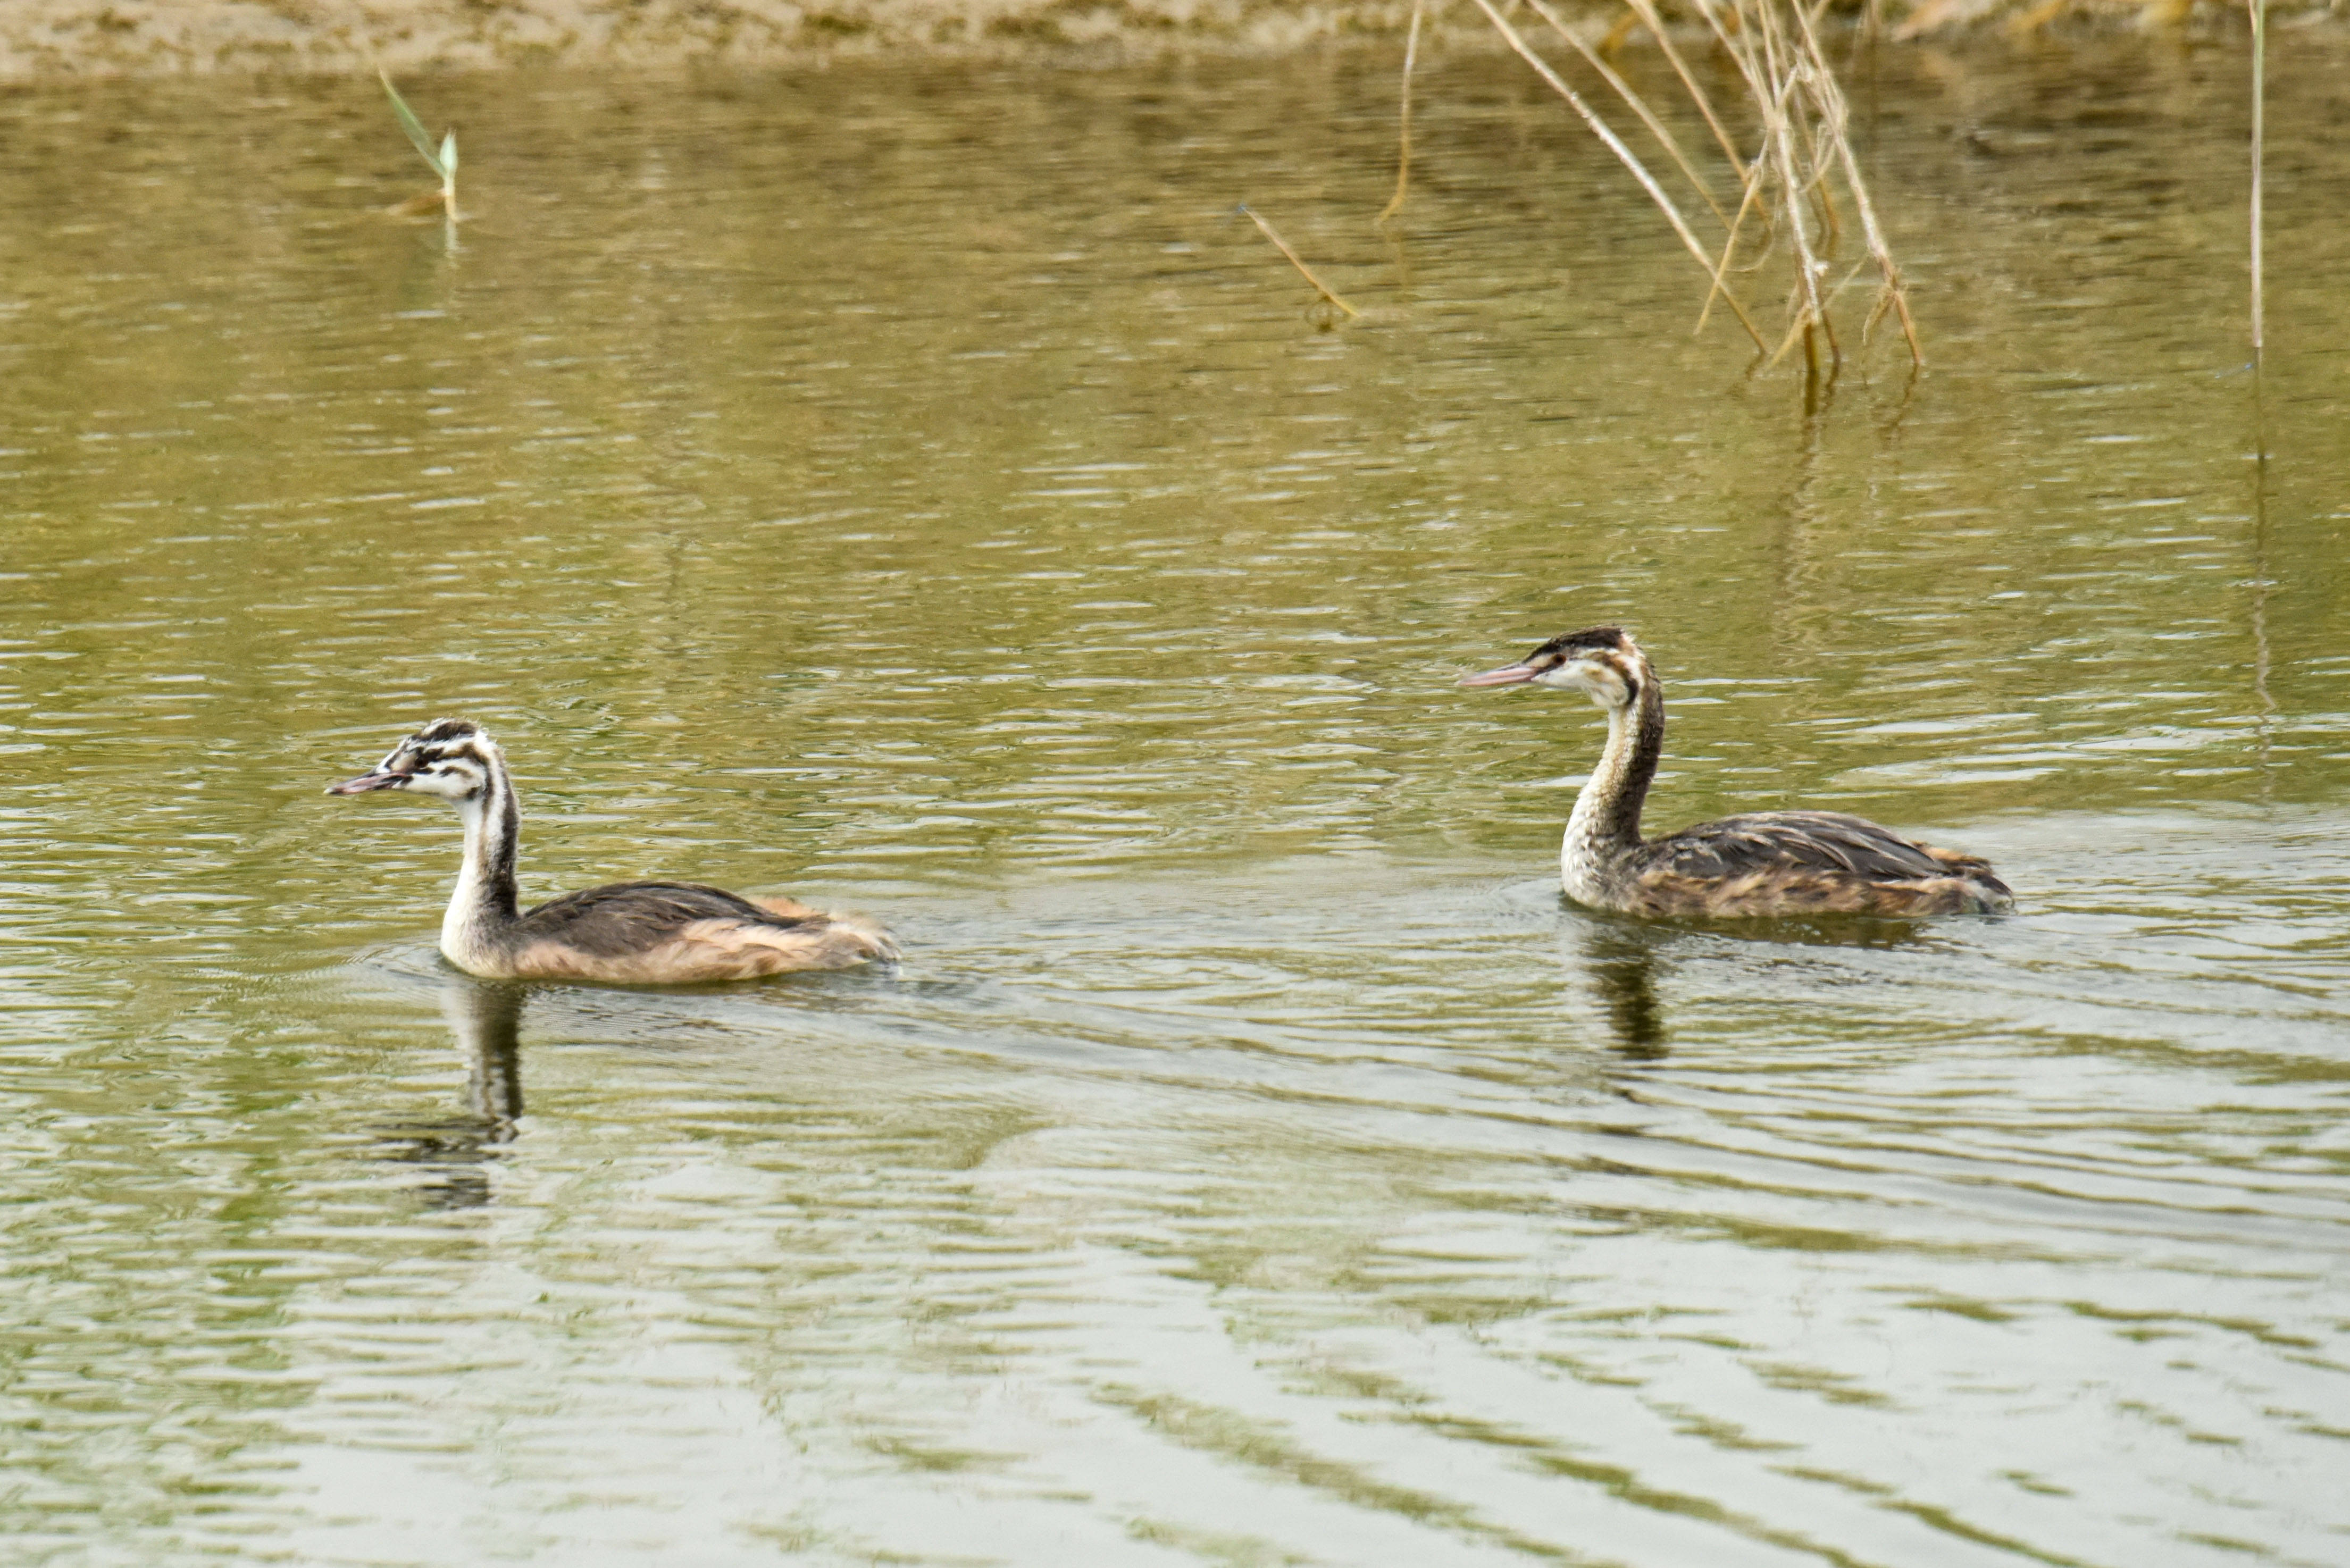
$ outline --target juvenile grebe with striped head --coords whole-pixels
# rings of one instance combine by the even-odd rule
[[[443,718],[404,739],[370,772],[328,788],[328,794],[351,795],[387,790],[435,796],[454,804],[464,825],[464,860],[442,923],[439,949],[452,964],[473,974],[495,979],[567,979],[626,983],[683,983],[744,979],[794,971],[842,969],[872,960],[895,961],[899,948],[885,929],[860,916],[823,913],[786,898],[751,899],[702,885],[651,881],[613,884],[578,892],[517,912],[515,871],[520,815],[515,789],[500,747],[472,721]]]
[[[1833,812],[1787,811],[1736,815],[1649,841],[1640,836],[1640,815],[1661,753],[1665,718],[1660,684],[1638,645],[1619,628],[1604,626],[1554,638],[1514,663],[1461,680],[1464,687],[1532,684],[1585,692],[1608,714],[1608,737],[1599,763],[1583,787],[1565,829],[1561,854],[1562,882],[1567,896],[1592,907],[1649,916],[1768,917],[1843,912],[1902,917],[1995,911],[2012,907],[2012,892],[1981,858],[1910,841],[1861,817]]]

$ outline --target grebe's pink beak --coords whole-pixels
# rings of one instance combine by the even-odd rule
[[[1493,687],[1527,682],[1534,680],[1541,671],[1523,661],[1461,678],[1458,684],[1465,688]]]
[[[327,787],[325,793],[331,795],[350,795],[399,786],[406,783],[407,775],[378,770]]]

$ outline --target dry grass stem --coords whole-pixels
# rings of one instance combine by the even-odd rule
[[[1635,154],[1507,21],[1489,0],[1473,0],[1507,43],[1568,103],[1640,184],[1669,222],[1694,259],[1720,288],[1722,283],[1719,267],[1697,240],[1673,202]],[[1741,304],[1723,287],[1722,296],[1760,349],[1768,348]]]
[[[1401,77],[1397,186],[1389,202],[1375,222],[1383,226],[1400,212],[1408,194],[1411,147],[1410,142],[1413,78],[1427,0],[1414,0]]]
[[[1351,317],[1359,317],[1359,311],[1323,283],[1264,218],[1244,203],[1236,210],[1250,218],[1323,299]]]
[[[1568,43],[1634,112],[1725,227],[1730,220],[1662,121],[1656,116],[1644,99],[1574,32],[1544,0],[1523,0],[1560,38]]]
[[[1866,250],[1878,275],[1881,293],[1867,319],[1870,325],[1890,309],[1899,319],[1914,363],[1924,363],[1903,278],[1889,249],[1847,134],[1848,108],[1814,26],[1814,13],[1800,0],[1734,0],[1726,16],[1711,5],[1700,8],[1717,41],[1737,66],[1762,122],[1765,146],[1756,163],[1767,166],[1773,214],[1790,239],[1798,274],[1791,340],[1801,339],[1814,354],[1824,338],[1833,360],[1839,353],[1819,282],[1842,235],[1833,192],[1840,182],[1859,216]]]
[[[1816,30],[1825,0],[1694,0],[1695,7],[1743,86],[1752,151],[1744,151],[1670,36],[1653,0],[1625,0],[1630,14],[1610,36],[1622,36],[1635,22],[1657,39],[1690,103],[1710,130],[1741,191],[1736,211],[1729,214],[1652,105],[1571,27],[1548,0],[1523,1],[1638,117],[1723,223],[1728,234],[1718,256],[1707,254],[1659,181],[1556,68],[1534,51],[1503,11],[1513,0],[1474,0],[1496,32],[1575,112],[1641,185],[1711,281],[1698,323],[1704,327],[1717,301],[1727,305],[1761,350],[1774,363],[1801,344],[1811,372],[1841,361],[1841,348],[1829,309],[1844,286],[1862,270],[1874,268],[1878,294],[1863,327],[1863,340],[1887,312],[1897,316],[1914,363],[1924,362],[1905,286],[1850,141],[1848,106]],[[1734,275],[1762,267],[1783,241],[1789,271],[1787,326],[1774,351],[1763,338],[1729,282]],[[1866,259],[1830,287],[1845,237],[1846,203],[1856,220]],[[1763,234],[1760,244],[1749,244],[1749,229],[1759,223]]]
[[[1814,26],[1814,14],[1794,7],[1802,27],[1811,84],[1822,109],[1820,146],[1832,155],[1860,219],[1866,254],[1878,270],[1880,296],[1868,318],[1871,325],[1889,307],[1898,317],[1914,364],[1923,365],[1923,357],[1907,297],[1906,286],[1877,217],[1847,131],[1848,108],[1841,88],[1828,67]],[[1828,189],[1825,168],[1821,169],[1819,188],[1825,200]]]
[[[1747,165],[1729,131],[1722,125],[1708,96],[1701,89],[1656,9],[1652,0],[1627,0],[1633,14],[1657,41],[1691,99],[1706,121],[1732,170],[1742,182],[1747,176]]]
[[[2256,360],[2264,345],[2263,258],[2264,69],[2266,0],[2247,0],[2252,30],[2251,51],[2251,184],[2249,215],[2250,306],[2251,343]]]

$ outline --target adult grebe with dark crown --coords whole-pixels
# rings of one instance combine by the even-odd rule
[[[483,977],[675,984],[745,979],[795,971],[839,969],[899,956],[896,942],[882,927],[860,916],[825,913],[785,898],[751,899],[702,885],[652,881],[612,884],[561,897],[518,913],[515,877],[520,818],[516,796],[501,749],[472,721],[442,718],[401,741],[373,770],[326,790],[338,796],[388,790],[436,796],[455,805],[464,825],[464,860],[441,929],[440,950],[456,967]]]
[[[1981,858],[1909,841],[1872,822],[1848,814],[1802,810],[1744,814],[1699,825],[1653,840],[1640,836],[1641,812],[1661,753],[1665,715],[1660,682],[1638,644],[1618,628],[1603,626],[1555,638],[1511,665],[1461,679],[1467,688],[1532,683],[1585,692],[1608,714],[1608,736],[1600,762],[1582,789],[1566,826],[1561,851],[1562,884],[1569,898],[1596,908],[1649,916],[1767,917],[1849,912],[1899,917],[2001,911],[2012,908],[2012,893]]]

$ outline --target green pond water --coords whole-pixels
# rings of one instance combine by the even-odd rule
[[[1414,199],[1389,236],[1394,53],[1080,71],[869,66],[762,77],[463,76],[407,84],[428,122],[459,125],[470,217],[456,240],[376,211],[428,182],[369,80],[11,87],[0,113],[0,1559],[13,1564],[942,1564],[2313,1565],[2350,1558],[2350,46],[2279,34],[2270,101],[2269,359],[2247,367],[2241,48],[2108,39],[2084,52],[1887,53],[1854,78],[1855,124],[1926,336],[1922,376],[1881,333],[1813,403],[1719,319],[1691,337],[1703,280],[1627,179],[1515,60],[1443,58],[1422,84]],[[1673,721],[1653,827],[1745,808],[1832,805],[1991,857],[2020,898],[2013,918],[1754,931],[1634,924],[1561,904],[1555,837],[1601,732],[1579,698],[1452,686],[1555,633],[1606,620],[1633,627],[1662,670]],[[436,715],[478,718],[505,742],[525,798],[524,896],[657,875],[868,910],[900,933],[903,970],[677,992],[476,985],[432,950],[457,826],[427,803],[320,794]],[[1239,202],[1262,211],[1364,317],[1331,332]]]

